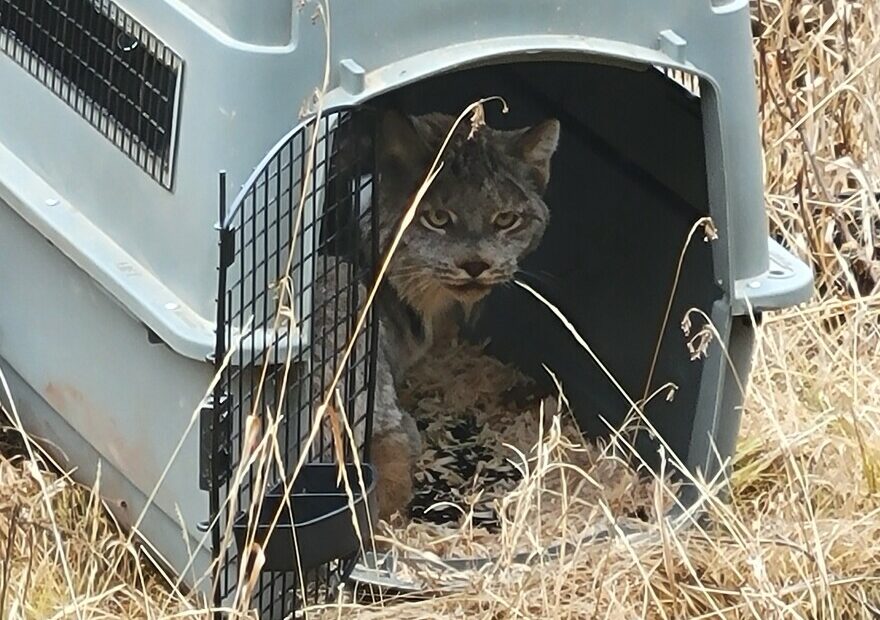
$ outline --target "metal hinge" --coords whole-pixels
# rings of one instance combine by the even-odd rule
[[[220,232],[220,264],[221,268],[227,268],[233,264],[235,259],[236,243],[235,228],[223,228]]]
[[[226,482],[230,476],[232,449],[231,441],[232,423],[232,417],[230,410],[231,398],[227,395],[222,395],[218,400],[213,396],[209,397],[200,411],[199,460],[199,486],[201,490],[209,491],[216,488]]]

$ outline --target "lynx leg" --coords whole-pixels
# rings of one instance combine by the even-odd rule
[[[371,461],[377,472],[377,493],[380,518],[387,519],[397,512],[404,510],[412,499],[413,491],[413,478],[416,461],[421,454],[421,440],[416,424],[412,417],[398,406],[396,391],[387,359],[381,350],[377,362],[377,380],[373,432],[370,445]]]
[[[395,430],[373,436],[371,447],[371,458],[377,473],[377,493],[379,517],[386,520],[395,514],[405,510],[413,496],[413,468],[415,456],[407,433],[401,430]]]

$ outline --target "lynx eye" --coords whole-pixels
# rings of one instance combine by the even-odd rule
[[[450,225],[454,223],[454,216],[448,211],[440,209],[433,209],[427,211],[421,215],[420,222],[427,228],[441,232]]]
[[[503,211],[496,214],[493,219],[493,224],[500,230],[509,230],[515,227],[520,223],[521,219],[515,212],[509,211]]]

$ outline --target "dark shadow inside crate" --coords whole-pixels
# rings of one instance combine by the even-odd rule
[[[639,400],[643,394],[680,256],[689,230],[709,209],[701,99],[653,66],[642,70],[562,61],[517,63],[473,68],[428,79],[394,91],[373,103],[417,114],[439,111],[457,115],[466,105],[482,97],[500,95],[509,103],[510,113],[502,114],[497,103],[486,106],[488,124],[496,128],[519,128],[552,116],[561,121],[561,141],[553,159],[551,181],[545,197],[552,219],[539,249],[524,261],[520,279],[534,287],[567,317],[633,400]],[[471,336],[491,338],[490,352],[552,389],[544,364],[558,376],[583,431],[591,437],[608,437],[608,425],[619,426],[631,409],[630,404],[561,323],[545,306],[523,289],[513,286],[494,290]],[[708,313],[721,292],[714,280],[711,246],[698,231],[688,249],[651,384],[654,389],[669,381],[679,387],[673,400],[655,396],[644,410],[668,445],[686,464],[703,363],[691,360],[680,325],[685,312],[694,306]],[[658,441],[641,431],[634,440],[641,457],[653,468],[659,464]]]

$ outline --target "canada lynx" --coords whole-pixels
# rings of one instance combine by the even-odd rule
[[[457,317],[470,315],[477,305],[494,287],[512,281],[521,259],[537,247],[546,228],[550,212],[542,197],[549,181],[551,160],[558,143],[560,127],[557,120],[547,120],[533,127],[507,132],[484,126],[473,132],[466,122],[456,130],[442,158],[444,166],[422,200],[391,261],[376,301],[380,324],[371,459],[378,473],[378,497],[380,517],[385,518],[406,507],[412,496],[414,465],[421,452],[420,436],[413,418],[399,407],[396,388],[409,367],[423,356],[441,333],[446,333]],[[390,111],[381,118],[375,139],[377,199],[371,207],[376,210],[380,248],[386,248],[455,119],[442,113],[411,117]],[[316,279],[318,298],[340,288],[339,282]],[[369,230],[361,237],[369,240]]]

